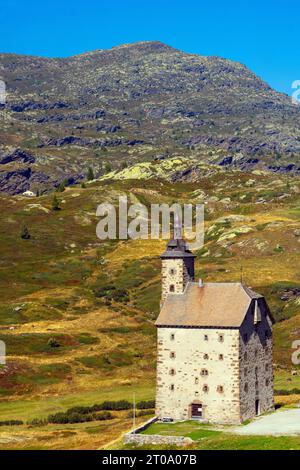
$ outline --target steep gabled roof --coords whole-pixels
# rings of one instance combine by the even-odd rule
[[[156,326],[217,327],[239,328],[243,322],[251,303],[255,299],[263,299],[263,296],[254,292],[254,291],[240,283],[204,283],[202,287],[199,287],[198,283],[189,282],[183,294],[169,294],[164,303],[160,313],[156,321]]]

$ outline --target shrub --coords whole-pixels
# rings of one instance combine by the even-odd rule
[[[127,410],[132,408],[132,403],[129,402],[125,400],[121,400],[119,401],[106,401],[100,404],[96,404],[92,407],[93,411],[108,410],[113,410],[118,411],[123,410]]]
[[[95,292],[95,296],[99,298],[103,298],[103,297],[107,300],[113,300],[117,302],[128,302],[129,300],[129,294],[127,290],[125,289],[118,289],[114,286],[112,285],[108,285],[99,289]]]
[[[87,176],[87,180],[90,181],[94,180],[95,179],[93,170],[90,166],[88,169]]]
[[[60,204],[60,202],[56,195],[54,195],[52,201],[52,210],[57,211],[59,211],[61,209]]]
[[[20,235],[22,239],[26,240],[31,238],[29,237],[31,237],[28,229],[26,225],[23,225],[21,231]]]
[[[47,424],[47,420],[44,420],[35,418],[35,419],[32,420],[27,422],[28,425],[35,426],[43,426]]]
[[[105,173],[108,173],[112,171],[112,167],[110,163],[107,162],[105,165]]]
[[[52,348],[56,348],[60,347],[60,343],[54,338],[51,338],[49,339],[47,344]]]
[[[66,183],[67,185],[67,180],[63,180],[59,185],[57,189],[57,192],[63,192],[65,191]]]
[[[277,396],[283,395],[281,396],[296,395],[300,395],[300,389],[296,388],[294,388],[289,390],[283,389],[274,390],[274,394]]]
[[[3,420],[5,421],[0,421],[0,426],[9,426],[22,425],[24,424],[23,421],[19,420]]]
[[[153,409],[149,409],[147,410],[143,410],[136,412],[136,417],[140,417],[150,415],[155,414],[155,410]],[[133,410],[130,410],[127,415],[127,418],[133,418]]]
[[[71,424],[88,422],[95,421],[101,421],[106,420],[113,419],[113,415],[109,412],[103,412],[98,414],[96,413],[81,413],[72,411],[70,412],[71,409],[66,412],[61,412],[48,416],[48,422],[54,424]],[[73,410],[76,408],[74,406]],[[78,409],[81,407],[77,407]]]
[[[137,403],[137,408],[141,410],[153,408],[155,408],[155,400],[151,400],[147,401],[141,401]]]
[[[105,412],[99,413],[96,415],[96,420],[99,421],[100,421],[112,419],[115,417],[108,411],[103,411]]]

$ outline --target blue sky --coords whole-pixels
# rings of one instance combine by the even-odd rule
[[[116,45],[145,40],[158,40],[185,51],[205,55],[216,55],[239,61],[245,64],[277,90],[292,94],[291,83],[300,79],[299,33],[300,3],[295,1],[261,0],[219,1],[185,0],[179,1],[151,0],[113,0],[107,1],[97,0],[60,0],[29,0],[25,1],[7,0],[0,0],[0,52],[11,52],[47,56],[68,56],[91,50],[111,48]]]

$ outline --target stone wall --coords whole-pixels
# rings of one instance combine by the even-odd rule
[[[239,329],[173,328],[158,328],[157,390],[156,399],[156,415],[160,418],[169,416],[176,420],[185,420],[191,418],[191,404],[202,404],[203,420],[219,423],[240,423],[239,366]]]
[[[140,426],[133,431],[126,434],[123,440],[125,444],[136,444],[140,446],[145,445],[154,445],[158,444],[173,445],[177,445],[181,446],[189,444],[193,442],[192,439],[186,437],[180,436],[171,436],[153,435],[139,434],[148,428],[152,424],[157,421],[158,417],[154,417],[149,420],[145,423]]]
[[[261,321],[254,325],[254,301],[245,319],[241,328],[240,339],[240,389],[241,411],[241,420],[244,421],[248,419],[252,419],[256,414],[256,400],[259,400],[259,407],[258,414],[273,410],[274,408],[273,385],[272,331],[272,325],[270,320],[267,316],[264,301],[260,299],[261,307]]]
[[[178,294],[182,293],[185,287],[184,270],[184,264],[183,259],[169,259],[167,260],[162,260],[162,301],[164,301],[167,296],[170,292],[170,285],[174,285],[174,294]]]
[[[124,444],[136,444],[140,446],[145,445],[160,445],[158,444],[167,445],[175,445],[182,446],[187,445],[193,443],[192,439],[186,437],[178,436],[167,436],[157,435],[135,434],[126,434],[124,438]]]
[[[170,295],[170,285],[174,285],[174,294],[179,294],[183,293],[188,282],[194,280],[194,260],[191,258],[183,259],[177,258],[172,259],[162,259],[162,300],[163,302],[169,293]]]

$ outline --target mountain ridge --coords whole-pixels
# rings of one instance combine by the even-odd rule
[[[139,162],[152,160],[160,155],[189,157],[210,164],[222,164],[231,168],[231,161],[255,160],[255,166],[273,171],[298,171],[300,167],[300,111],[288,96],[275,90],[241,63],[214,56],[204,56],[183,52],[158,41],[144,41],[114,47],[108,50],[93,51],[65,58],[45,58],[0,53],[0,76],[5,80],[7,88],[7,103],[0,108],[0,155],[8,156],[17,149],[33,154],[35,161],[31,166],[32,172],[46,175],[48,183],[40,182],[42,190],[46,190],[68,175],[83,178],[89,166],[93,167],[96,176],[102,176],[108,164],[115,170],[125,165],[134,165]],[[12,168],[0,165],[0,190],[2,189],[1,178],[6,181],[5,191],[9,190],[7,183]],[[32,190],[32,182],[30,177],[25,186]]]

